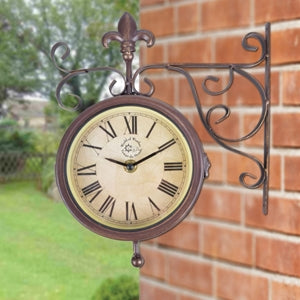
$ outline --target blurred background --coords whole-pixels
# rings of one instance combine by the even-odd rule
[[[63,67],[69,70],[88,67],[108,66],[122,68],[122,59],[118,45],[104,49],[101,43],[102,36],[106,31],[116,30],[118,20],[125,11],[129,12],[138,20],[138,0],[119,0],[115,1],[101,0],[0,0],[0,207],[0,299],[121,299],[138,299],[138,271],[131,266],[132,244],[108,240],[90,232],[75,221],[62,203],[56,187],[54,175],[55,157],[60,140],[66,128],[78,114],[64,111],[58,107],[55,97],[56,86],[64,74],[55,68],[50,57],[51,47],[58,41],[67,43],[71,50],[71,55]],[[77,94],[85,100],[82,110],[108,95],[106,86],[109,74],[104,71],[96,74],[89,74],[86,79],[80,81],[76,78],[68,83],[65,92]],[[66,97],[63,102],[71,106],[76,102],[70,97]]]

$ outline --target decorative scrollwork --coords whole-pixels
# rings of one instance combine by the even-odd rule
[[[116,41],[120,43],[120,48],[126,67],[126,74],[124,75],[118,70],[108,67],[102,67],[86,69],[72,70],[68,70],[59,65],[55,58],[56,51],[60,48],[64,48],[64,52],[60,59],[65,60],[70,54],[70,49],[65,43],[61,42],[55,44],[52,48],[51,53],[51,57],[57,69],[61,72],[67,74],[57,86],[56,95],[59,105],[66,110],[73,111],[78,109],[82,103],[82,99],[77,95],[73,95],[77,101],[77,105],[70,108],[63,104],[60,94],[65,83],[75,76],[92,72],[105,71],[114,72],[121,76],[124,83],[124,87],[122,91],[114,94],[113,90],[116,84],[116,80],[113,80],[109,86],[110,93],[114,96],[124,94],[137,94],[151,97],[155,90],[155,87],[152,81],[146,77],[143,79],[149,90],[143,93],[136,88],[138,81],[143,73],[151,69],[160,69],[179,73],[185,77],[192,93],[199,116],[206,130],[215,141],[224,148],[249,159],[257,166],[259,173],[258,177],[249,172],[243,172],[239,177],[240,183],[245,187],[249,189],[255,189],[263,185],[263,213],[268,214],[269,155],[270,147],[270,31],[270,24],[266,24],[265,29],[265,36],[259,33],[253,32],[248,33],[242,40],[242,46],[244,50],[252,52],[260,51],[260,55],[258,59],[250,63],[223,63],[203,64],[197,63],[175,64],[158,64],[139,67],[133,75],[132,72],[132,66],[133,54],[135,51],[135,43],[139,40],[145,41],[149,48],[155,43],[155,37],[150,31],[144,30],[138,30],[135,22],[131,15],[126,12],[121,18],[118,25],[118,31],[111,31],[104,34],[102,41],[103,47],[108,47],[112,41]],[[202,106],[195,83],[190,72],[191,69],[204,70],[213,69],[217,70],[228,71],[228,78],[227,82],[223,88],[218,90],[213,90],[209,85],[216,83],[221,79],[217,76],[208,75],[202,82],[201,88],[207,95],[214,96],[218,96],[224,94],[230,90],[234,83],[237,74],[247,80],[258,91],[261,101],[261,111],[258,120],[251,130],[243,136],[236,138],[231,138],[225,137],[217,133],[214,129],[214,124],[221,124],[230,117],[231,113],[230,107],[224,104],[212,105],[205,114]],[[262,127],[264,125],[264,153],[263,162],[254,156],[244,152],[234,146],[233,144],[247,140],[254,136]],[[264,63],[265,70],[265,84],[263,85],[251,74],[246,70],[259,66]],[[217,119],[213,125],[213,116],[217,110],[223,112],[222,116]],[[259,43],[255,46],[250,42],[254,40]],[[247,183],[249,177],[254,183]]]
[[[270,145],[269,136],[269,130],[270,80],[270,59],[269,55],[270,39],[270,24],[266,24],[265,37],[255,32],[249,33],[242,39],[242,47],[247,51],[255,52],[259,50],[261,51],[260,57],[255,61],[251,63],[239,64],[199,64],[195,63],[187,64],[161,64],[145,66],[138,69],[133,77],[134,81],[143,73],[150,69],[164,69],[182,74],[186,79],[192,92],[199,116],[206,130],[215,141],[224,148],[232,152],[250,159],[257,166],[259,173],[259,177],[249,172],[244,172],[239,176],[239,180],[242,185],[249,189],[255,189],[263,185],[263,213],[268,214],[268,189],[269,149]],[[214,129],[212,122],[212,116],[215,111],[223,110],[223,115],[216,120],[213,124],[220,124],[230,117],[231,109],[227,105],[221,104],[215,105],[209,108],[206,114],[204,113],[197,89],[193,79],[189,72],[190,69],[207,69],[228,70],[229,74],[229,78],[225,87],[220,90],[213,90],[207,86],[209,81],[215,83],[219,81],[219,77],[210,75],[205,78],[202,82],[202,90],[207,94],[211,96],[216,96],[221,95],[229,91],[234,82],[235,74],[239,75],[246,79],[258,91],[261,101],[261,109],[260,116],[257,122],[249,132],[242,136],[237,138],[229,138],[219,135]],[[249,139],[257,133],[264,124],[265,126],[264,151],[264,160],[262,162],[254,156],[246,153],[234,147],[230,144],[241,142]],[[252,75],[245,70],[258,66],[265,62],[265,87]],[[149,79],[145,78],[144,80],[150,88],[148,92],[142,95],[152,95],[154,88],[153,84]],[[259,47],[250,45],[250,39],[258,40]],[[247,177],[255,181],[251,184],[247,183]]]

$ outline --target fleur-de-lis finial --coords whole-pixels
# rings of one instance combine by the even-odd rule
[[[126,12],[120,19],[118,25],[118,32],[114,31],[107,32],[102,38],[102,42],[103,46],[107,48],[111,41],[116,41],[120,42],[121,46],[121,51],[123,55],[124,60],[133,60],[133,52],[135,52],[135,45],[136,41],[140,40],[144,40],[149,48],[154,45],[155,39],[153,33],[147,30],[137,30],[137,26],[135,21],[131,15]]]
[[[123,58],[126,64],[126,88],[125,90],[127,94],[132,93],[132,61],[134,57],[134,53],[136,49],[135,46],[136,41],[142,40],[146,42],[148,48],[154,45],[155,39],[153,33],[147,30],[137,30],[137,26],[135,21],[131,15],[126,12],[120,19],[118,25],[118,31],[111,31],[106,33],[102,38],[102,43],[104,47],[108,48],[110,42],[115,41],[120,42],[120,50],[123,56]]]

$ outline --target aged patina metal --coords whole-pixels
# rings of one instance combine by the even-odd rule
[[[137,41],[142,41],[146,42],[147,47],[153,47],[155,40],[155,36],[150,31],[144,30],[137,30],[137,24],[129,13],[125,13],[121,18],[118,25],[118,31],[107,32],[102,39],[102,43],[104,47],[108,47],[111,41],[116,41],[120,43],[120,49],[126,66],[126,70],[125,74],[115,68],[107,67],[86,68],[75,70],[66,70],[57,63],[55,57],[55,53],[59,47],[66,49],[61,59],[64,60],[70,55],[70,50],[66,43],[61,42],[57,43],[52,47],[51,54],[52,60],[59,71],[66,74],[58,85],[56,91],[56,95],[59,105],[64,109],[71,111],[79,109],[82,103],[82,99],[77,95],[73,95],[77,100],[78,104],[74,107],[67,107],[62,103],[61,94],[62,87],[72,78],[79,75],[92,72],[107,71],[118,74],[118,77],[122,79],[123,83],[123,88],[121,92],[115,93],[113,90],[117,81],[113,80],[109,87],[110,92],[113,96],[122,95],[139,95],[149,97],[154,93],[154,84],[147,78],[143,79],[148,87],[148,91],[142,93],[136,88],[138,81],[143,73],[149,70],[158,69],[175,72],[182,75],[186,80],[191,90],[199,116],[204,126],[211,137],[220,145],[226,149],[249,159],[256,165],[259,171],[259,176],[256,176],[249,172],[245,171],[239,177],[240,182],[245,188],[252,189],[263,187],[263,214],[268,215],[269,168],[270,144],[270,23],[265,24],[265,35],[255,32],[248,33],[242,40],[242,46],[245,51],[255,52],[260,50],[260,57],[255,61],[251,63],[185,63],[181,64],[169,63],[153,64],[139,67],[133,74],[132,64]],[[221,70],[228,73],[228,80],[226,86],[220,90],[211,90],[209,86],[209,82],[217,82],[220,78],[217,76],[206,76],[200,87],[207,95],[216,96],[224,94],[230,90],[234,83],[235,75],[241,76],[254,86],[258,93],[261,101],[261,106],[260,117],[248,134],[237,138],[230,138],[222,136],[214,130],[212,122],[212,115],[217,111],[223,111],[223,116],[214,123],[220,124],[230,117],[231,110],[229,106],[224,104],[220,104],[212,106],[205,112],[201,103],[193,76],[192,71],[196,70]],[[252,138],[263,127],[264,131],[263,152],[263,160],[258,159],[255,155],[248,153],[236,147],[237,143],[245,141]],[[134,255],[131,264],[140,266],[145,263],[139,251],[138,242],[134,241]],[[258,67],[264,68],[264,82],[263,84],[249,71]],[[250,45],[249,39],[254,40],[258,43],[259,47]],[[255,182],[250,184],[245,180],[251,178]]]

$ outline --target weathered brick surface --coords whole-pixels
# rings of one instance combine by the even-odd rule
[[[275,281],[273,282],[272,283],[272,290],[273,300],[281,300],[283,299],[296,300],[300,299],[300,288],[299,286],[294,284],[289,284]]]
[[[177,7],[177,19],[177,27],[175,23],[175,27],[177,28],[176,32],[179,33],[185,34],[189,33],[196,32],[199,26],[200,17],[198,5],[197,3],[187,3],[189,4],[184,4]]]
[[[299,88],[300,84],[300,72],[298,71],[286,71],[285,73],[284,71],[282,75],[283,79],[282,86],[283,92],[282,99],[284,104],[287,105],[291,105],[295,106],[300,105],[300,92]]]
[[[300,8],[298,0],[284,0],[286,1],[278,0],[271,0],[273,1],[265,0],[255,0],[255,21],[259,23],[263,23],[267,21],[271,22],[275,21],[286,20],[292,19],[299,18],[300,12]]]
[[[250,20],[250,0],[223,0],[219,1],[207,1],[203,3],[202,8],[202,30],[210,30],[223,28],[244,26],[249,24]],[[233,6],[236,9],[232,9]]]
[[[260,236],[256,238],[256,267],[267,270],[273,272],[293,276],[300,277],[300,243],[287,240],[279,240],[277,239]]]
[[[204,240],[203,253],[206,255],[221,259],[222,260],[228,260],[232,262],[237,263],[248,265],[252,265],[253,252],[253,245],[252,234],[246,232],[224,228],[217,226],[205,225],[203,229],[204,233]]]
[[[193,260],[195,259],[186,258],[179,256],[175,256],[171,255],[173,256],[169,256],[169,261],[168,265],[169,271],[169,275],[168,282],[173,285],[192,290],[199,293],[208,294],[212,294],[212,267],[210,264],[197,261]]]
[[[220,190],[216,190],[211,188],[204,187],[198,200],[195,206],[194,211],[195,215],[213,219],[226,220],[232,222],[240,222],[241,218],[241,197],[240,193],[236,192]]]
[[[268,287],[268,280],[265,278],[251,274],[251,272],[244,273],[240,273],[229,269],[218,268],[217,275],[217,293],[220,298],[225,299],[234,299],[257,300],[257,299],[264,300],[268,300],[268,294],[269,296]]]
[[[141,281],[140,284],[140,295],[139,300],[151,300],[155,299],[160,300],[158,299],[168,300],[172,300],[176,299],[177,295],[175,291],[173,291],[169,288],[164,288],[147,282]]]
[[[278,64],[295,63],[300,61],[299,44],[299,40],[300,28],[295,28],[274,32],[272,35],[271,41],[272,45],[272,60],[273,64]],[[285,41],[284,43],[281,41]]]
[[[249,45],[258,47],[258,52],[246,51],[242,46],[242,39],[248,32],[255,31],[264,34],[264,23],[271,22],[271,149],[269,174],[269,216],[262,215],[262,187],[256,190],[249,190],[240,185],[239,176],[245,172],[252,174],[257,178],[244,177],[249,185],[256,182],[260,175],[258,166],[247,158],[228,151],[218,145],[208,132],[198,114],[190,87],[185,77],[175,72],[149,72],[149,78],[153,79],[156,89],[154,96],[174,105],[182,111],[195,128],[211,161],[210,176],[205,182],[200,196],[188,219],[170,232],[149,242],[142,250],[146,258],[146,265],[141,271],[141,299],[199,300],[203,299],[300,300],[300,179],[300,64],[300,0],[169,0],[141,0],[141,22],[143,29],[151,29],[157,37],[157,45],[150,49],[143,46],[141,53],[142,64],[159,63],[252,63],[260,59],[261,51],[258,41],[252,38],[247,41]],[[208,91],[217,93],[226,87],[229,81],[228,70],[190,70],[205,117],[209,109],[217,105],[227,105],[231,111],[230,117],[219,124],[215,124],[225,111],[216,109],[211,116],[211,125],[218,135],[228,138],[235,138],[247,135],[256,125],[261,115],[261,96],[250,80],[235,73],[233,84],[226,93],[211,96],[202,88],[205,81]],[[228,145],[253,155],[263,162],[263,150],[264,128],[262,127],[255,136],[248,140]],[[263,65],[250,74],[265,88],[264,69]],[[214,77],[217,81],[205,80]]]
[[[257,209],[261,204],[261,197],[251,195],[248,193],[246,200],[246,213],[245,215],[246,219],[245,221],[248,226],[252,226],[273,231],[281,232],[289,234],[300,235],[300,221],[299,217],[300,211],[300,201],[293,199],[284,199],[277,197],[271,197],[270,200],[269,213],[267,218],[264,215],[257,213]]]
[[[199,252],[199,245],[200,227],[198,223],[190,221],[184,221],[175,228],[170,231],[164,235],[157,238],[157,243],[164,246],[173,247],[179,249],[186,250],[184,251]]]
[[[272,132],[273,144],[275,147],[300,148],[300,136],[299,132],[300,120],[300,113],[284,113],[284,111],[281,113],[274,113],[272,116]]]

